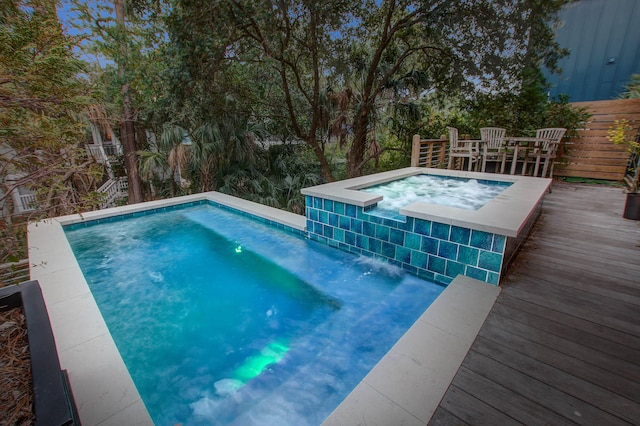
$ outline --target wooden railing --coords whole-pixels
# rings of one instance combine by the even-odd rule
[[[414,135],[412,142],[411,167],[418,167],[441,168],[446,168],[448,159],[448,139],[421,139],[419,135]]]
[[[615,125],[615,120],[626,119],[637,134],[640,123],[640,99],[626,99],[621,100],[582,102],[572,103],[571,105],[577,107],[585,107],[592,116],[584,129],[579,130],[576,138],[565,140],[556,159],[554,175],[559,176],[589,178],[621,181],[625,177],[630,155],[624,146],[616,145],[607,139],[607,131]]]

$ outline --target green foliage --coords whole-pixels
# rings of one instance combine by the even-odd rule
[[[536,70],[543,65],[553,69],[562,50],[555,44],[550,26],[563,0],[538,0],[530,2],[499,0],[457,2],[395,0],[358,2],[343,0],[316,2],[284,1],[138,0],[125,2],[126,25],[116,22],[113,8],[121,1],[95,3],[75,0],[77,24],[86,40],[85,51],[101,59],[92,65],[87,77],[97,86],[114,128],[121,118],[158,136],[157,151],[150,147],[138,148],[140,173],[159,195],[218,189],[294,209],[299,207],[300,197],[291,195],[301,186],[323,179],[339,178],[407,165],[414,133],[433,139],[445,134],[447,124],[457,126],[462,134],[475,134],[482,123],[499,122],[519,133],[536,128],[535,119],[550,111]],[[275,146],[263,151],[254,142],[268,133],[275,140],[305,142],[283,157]],[[460,96],[470,97],[480,89],[484,92],[460,108],[450,100]],[[124,114],[125,94],[129,95],[132,107],[130,114]]]
[[[81,145],[85,140],[84,110],[91,101],[89,85],[80,77],[85,65],[72,54],[79,41],[63,33],[56,13],[56,2],[48,0],[11,0],[2,2],[0,11],[0,141],[2,160],[0,164],[0,182],[3,186],[0,201],[11,200],[10,192],[19,187],[26,187],[36,193],[38,210],[32,214],[31,219],[47,217],[84,210],[94,205],[89,195],[101,180],[102,168],[87,158]],[[15,249],[23,256],[21,239],[24,235],[23,224],[12,223],[12,217],[5,217],[1,225],[4,243],[0,255],[0,263],[8,256],[16,256]],[[13,175],[13,180],[7,181],[7,175]]]
[[[424,90],[439,91],[448,95],[462,91],[471,92],[479,86],[489,91],[516,88],[522,64],[542,63],[553,69],[561,51],[554,42],[550,25],[563,1],[543,0],[524,2],[485,0],[469,2],[414,1],[400,0],[354,2],[342,0],[315,2],[286,1],[274,3],[267,1],[234,1],[176,0],[164,20],[169,40],[162,48],[166,65],[161,75],[169,89],[157,100],[162,109],[157,116],[176,119],[183,126],[192,127],[190,120],[216,122],[228,112],[248,116],[282,139],[296,138],[311,145],[326,179],[332,179],[331,144],[337,142],[347,154],[347,171],[350,176],[360,173],[370,160],[379,161],[380,154],[400,149],[420,120],[412,110]],[[392,138],[379,130],[390,116]],[[230,94],[239,101],[230,104],[225,100]],[[380,146],[382,140],[392,142],[389,146]]]
[[[298,214],[304,214],[304,198],[300,192],[303,188],[316,185],[321,183],[321,172],[308,146],[301,144],[283,144],[271,146],[267,149],[259,151],[261,160],[267,162],[265,175],[275,184],[278,206]]]
[[[640,74],[633,74],[630,78],[630,80],[625,87],[620,97],[623,99],[635,99],[640,98]]]
[[[306,146],[299,144],[276,145],[264,150],[258,141],[264,134],[260,126],[252,126],[239,117],[228,117],[221,123],[206,123],[190,131],[178,126],[166,125],[157,144],[157,151],[139,151],[141,177],[151,185],[158,196],[174,196],[180,194],[215,190],[275,207],[284,208],[300,213],[304,211],[304,200],[299,191],[304,187],[320,183],[319,175],[312,171],[318,167],[312,162]]]
[[[614,124],[607,132],[607,139],[611,142],[617,145],[624,145],[627,151],[633,154],[640,148],[640,144],[637,140],[637,132],[634,133],[634,129],[625,118],[620,120],[615,120]]]
[[[584,124],[588,121],[591,115],[585,107],[576,107],[571,105],[568,101],[568,97],[561,95],[559,98],[548,103],[545,113],[545,118],[543,122],[544,127],[559,128],[567,128],[565,138],[572,138],[577,136],[577,130],[583,128]]]
[[[637,159],[640,154],[640,143],[638,140],[638,131],[633,128],[626,119],[615,120],[614,126],[609,127],[607,134],[607,139],[617,145],[623,145],[631,157],[629,164],[628,172],[630,176],[628,183],[630,192],[635,193],[639,192],[640,181],[639,172],[640,170]],[[631,165],[635,163],[635,167]]]
[[[495,94],[479,94],[466,106],[472,127],[476,129],[483,127],[502,127],[507,129],[507,134],[513,135],[534,136],[537,129],[548,127],[561,127],[567,129],[566,137],[573,137],[590,116],[584,108],[577,108],[570,105],[566,96],[561,96],[556,100],[547,101],[546,88],[546,82],[541,72],[536,69],[526,69],[523,73],[521,90],[512,92]]]
[[[507,133],[518,135],[531,135],[536,129],[541,127],[546,108],[547,100],[545,91],[544,78],[539,70],[535,69],[523,70],[521,79],[522,85],[520,91],[512,91],[495,94],[480,93],[468,104],[467,108],[470,113],[473,126],[478,129],[482,127],[502,127],[507,129]]]
[[[61,149],[82,139],[84,129],[79,114],[88,101],[86,84],[77,77],[83,69],[83,63],[74,58],[71,51],[75,43],[73,39],[62,34],[57,18],[54,2],[43,0],[15,1],[10,2],[17,12],[3,17],[3,23],[0,27],[0,87],[0,138],[19,151],[36,147],[53,151]]]
[[[3,24],[0,28],[0,132],[0,143],[4,144],[3,166],[0,170],[2,182],[7,174],[14,174],[22,177],[17,184],[29,187],[39,195],[40,205],[53,215],[72,211],[77,208],[81,198],[101,177],[101,169],[86,159],[84,151],[77,146],[84,141],[85,123],[82,118],[84,111],[90,101],[88,84],[78,77],[84,64],[73,56],[72,50],[77,41],[63,34],[56,15],[55,2],[43,0],[11,1],[14,13],[3,16]],[[9,194],[12,187],[8,187],[3,194]]]

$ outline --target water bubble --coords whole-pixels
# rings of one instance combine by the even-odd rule
[[[235,393],[245,384],[241,381],[229,378],[225,378],[217,381],[214,383],[215,391],[216,389],[216,394],[222,397],[225,397]]]
[[[471,210],[476,210],[501,193],[507,186],[486,183],[482,183],[475,179],[457,179],[426,175],[417,175],[364,189],[360,191],[381,195],[385,198],[377,204],[377,209],[385,211],[397,212],[402,208],[415,202],[420,202],[447,206]]]

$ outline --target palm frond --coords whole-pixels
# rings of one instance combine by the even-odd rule
[[[188,136],[188,132],[183,128],[179,126],[175,125],[167,124],[163,128],[159,143],[159,150],[169,152],[177,146],[183,143]]]

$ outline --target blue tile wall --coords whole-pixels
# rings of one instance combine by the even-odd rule
[[[394,244],[401,246],[404,246],[405,242],[404,240],[405,238],[405,232],[397,229],[392,229],[391,228],[390,233],[389,241]]]
[[[109,222],[115,222],[131,218],[187,208],[196,206],[206,204],[244,216],[276,228],[286,232],[306,237],[308,233],[285,225],[279,222],[274,221],[256,216],[250,213],[209,200],[200,200],[191,202],[179,204],[147,210],[139,212],[118,215],[100,219],[92,220],[63,226],[63,230],[72,230],[84,227],[92,226]],[[311,229],[314,225],[314,220],[308,217],[307,222],[307,229]],[[307,196],[305,199],[305,205],[310,206],[312,202],[312,197]]]
[[[415,250],[420,250],[422,238],[421,236],[414,233],[408,232],[406,233],[405,234],[405,241],[404,245],[409,248]]]
[[[413,250],[411,252],[411,259],[410,264],[415,267],[421,269],[426,269],[427,267],[427,260],[428,254]]]
[[[450,241],[463,245],[468,245],[470,240],[470,236],[471,230],[467,228],[464,228],[456,226],[451,226]]]
[[[439,246],[438,252],[438,256],[451,260],[455,261],[457,258],[459,245],[457,244],[446,241],[440,241]]]
[[[493,234],[481,231],[473,230],[472,229],[470,243],[471,246],[486,250],[491,250],[493,242]]]
[[[432,255],[429,255],[428,264],[427,269],[434,272],[442,274],[444,273],[446,265],[446,260],[440,257]]]
[[[437,222],[408,217],[403,220],[384,218],[369,214],[366,209],[349,204],[308,196],[305,198],[308,234],[310,238],[347,251],[383,259],[425,279],[445,284],[449,284],[456,275],[461,274],[493,284],[498,284],[507,240],[505,236]]]
[[[104,218],[86,221],[63,226],[63,230],[72,230],[96,225],[106,223],[116,222],[132,218],[135,218],[157,213],[182,209],[200,205],[207,203],[206,199],[198,201],[191,202],[163,207],[131,213],[117,215]]]
[[[449,237],[451,226],[449,225],[436,222],[432,222],[432,227],[431,236],[438,239],[448,241]]]

